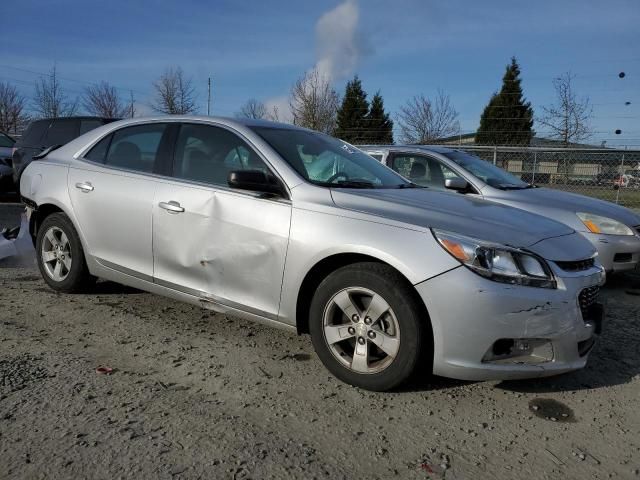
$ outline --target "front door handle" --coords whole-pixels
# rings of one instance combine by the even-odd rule
[[[179,202],[174,201],[171,201],[167,202],[161,202],[159,203],[159,207],[166,210],[170,213],[181,213],[185,211],[185,209],[181,206]]]
[[[79,189],[85,193],[88,193],[94,190],[94,189],[93,185],[89,182],[82,182],[80,183],[76,183],[75,186],[78,190]]]

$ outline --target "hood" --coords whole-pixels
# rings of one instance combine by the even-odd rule
[[[506,199],[522,203],[526,205],[534,205],[540,207],[565,210],[573,213],[578,212],[583,212],[590,213],[614,219],[625,224],[630,227],[634,227],[640,225],[640,216],[626,208],[613,203],[578,194],[547,188],[530,188],[530,189],[503,191],[491,196],[492,198],[499,199]]]
[[[472,198],[464,195],[416,188],[417,189],[335,189],[331,191],[334,202],[338,207],[383,217],[402,222],[427,228],[436,228],[518,248],[529,247],[545,239],[573,234],[574,230],[564,224],[518,209],[489,201]]]

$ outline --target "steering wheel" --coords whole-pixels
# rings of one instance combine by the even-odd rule
[[[325,181],[328,183],[332,183],[337,179],[341,177],[344,177],[345,180],[349,180],[347,179],[349,178],[347,174],[343,172],[338,172],[334,174]]]

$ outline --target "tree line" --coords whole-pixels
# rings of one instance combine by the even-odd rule
[[[549,138],[558,140],[565,146],[588,139],[592,134],[591,122],[592,108],[588,97],[578,97],[572,83],[575,76],[566,72],[552,81],[556,99],[555,103],[542,107],[542,115],[535,117],[531,104],[524,95],[520,68],[514,56],[505,69],[500,90],[492,94],[482,113],[475,136],[475,143],[483,145],[529,145],[534,134],[534,121],[547,129]],[[293,124],[331,134],[351,143],[393,144],[394,121],[385,109],[382,95],[378,90],[369,103],[360,79],[357,75],[347,83],[342,97],[336,92],[328,78],[324,78],[317,70],[311,70],[300,77],[290,90],[289,103]],[[449,95],[439,88],[433,98],[421,94],[414,96],[401,106],[395,116],[398,139],[403,144],[425,144],[436,143],[461,133],[457,112]],[[252,97],[240,110],[237,115],[242,117],[281,121],[277,109],[269,110],[264,103]]]
[[[383,96],[379,90],[370,98],[357,75],[347,83],[342,96],[337,92],[329,79],[313,68],[296,79],[290,90],[288,100],[288,112],[280,112],[277,106],[268,107],[264,102],[251,97],[237,112],[238,117],[279,121],[290,121],[294,124],[336,136],[350,143],[389,144],[394,142],[394,127],[399,142],[409,144],[423,144],[436,143],[461,133],[457,112],[449,95],[439,88],[432,98],[421,94],[415,95],[398,108],[394,120],[385,108]],[[520,67],[514,56],[505,69],[500,90],[493,93],[482,113],[475,137],[475,144],[492,145],[528,145],[535,134],[534,121],[547,129],[550,137],[560,140],[565,145],[585,140],[591,136],[592,107],[588,98],[577,96],[573,86],[574,75],[565,73],[553,80],[556,102],[542,108],[542,114],[536,117],[530,102],[524,96]],[[133,92],[127,97],[122,97],[117,88],[105,81],[88,86],[80,97],[71,97],[64,91],[55,64],[50,73],[35,82],[31,110],[24,96],[8,82],[0,82],[0,130],[11,132],[20,131],[31,118],[41,118],[77,115],[81,109],[91,115],[113,118],[132,117],[137,114]],[[193,79],[187,76],[180,67],[168,67],[152,85],[153,96],[150,106],[154,111],[164,114],[193,114],[198,110]]]
[[[108,118],[135,117],[137,112],[133,91],[129,92],[128,98],[121,95],[116,87],[104,81],[84,87],[82,95],[74,97],[70,96],[64,88],[55,64],[49,74],[42,76],[35,81],[32,101],[30,106],[25,96],[19,92],[17,88],[8,82],[0,82],[0,130],[12,133],[21,132],[32,119],[75,116],[82,111],[90,115]],[[150,106],[156,112],[166,114],[194,114],[197,109],[193,80],[187,77],[180,67],[169,67],[153,83],[154,96]]]

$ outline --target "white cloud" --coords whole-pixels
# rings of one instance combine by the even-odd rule
[[[367,52],[363,40],[358,31],[358,26],[360,14],[358,0],[345,0],[341,4],[323,14],[316,23],[315,31],[316,47],[316,58],[315,69],[330,81],[340,80],[349,76],[354,73],[362,56]],[[268,99],[264,102],[269,113],[273,112],[274,107],[278,109],[279,121],[290,122],[292,119],[288,96],[278,96]]]
[[[321,74],[326,75],[329,79],[334,80],[347,77],[353,73],[363,53],[363,49],[358,34],[359,10],[357,0],[347,0],[333,9],[323,14],[316,23],[316,40],[317,62],[315,66]]]
[[[292,121],[289,100],[287,96],[283,95],[283,96],[274,97],[267,99],[264,103],[267,109],[267,112],[270,117],[274,115],[274,112],[277,112],[277,118],[272,118],[275,120],[286,123]]]

